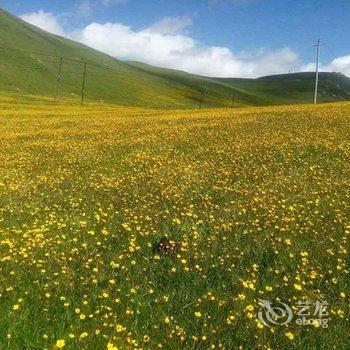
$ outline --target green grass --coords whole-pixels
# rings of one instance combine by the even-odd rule
[[[64,340],[67,349],[106,350],[108,342],[121,350],[136,349],[268,349],[349,350],[349,260],[350,216],[349,203],[350,107],[349,103],[328,105],[251,108],[234,110],[161,111],[105,106],[61,106],[48,109],[45,105],[20,106],[9,102],[1,107],[0,128],[0,254],[0,349],[9,350],[53,349],[58,340]],[[294,321],[285,326],[263,327],[258,323],[259,299],[280,300],[292,306],[299,300],[326,300],[329,304],[329,329],[295,325]],[[153,245],[165,236],[181,245],[178,253],[155,255]],[[79,339],[86,331],[87,337]]]
[[[62,75],[62,82],[59,89],[59,100],[79,102],[81,92],[83,65],[80,61],[90,62],[87,73],[86,90],[86,101],[96,103],[109,103],[154,108],[197,108],[202,84],[205,79],[207,86],[204,98],[204,107],[230,107],[232,95],[235,95],[235,107],[251,105],[264,105],[309,102],[313,99],[313,77],[309,75],[300,77],[293,75],[293,79],[270,78],[266,79],[223,79],[207,78],[179,71],[159,68],[140,63],[120,61],[83,45],[45,32],[28,24],[0,9],[0,90],[4,93],[13,95],[17,100],[28,101],[34,96],[43,100],[53,99],[56,87],[56,80],[60,54],[78,61],[64,60]],[[320,101],[336,101],[350,99],[350,79],[335,74],[327,75],[321,74],[320,85]],[[91,64],[112,68],[110,70],[96,67]],[[3,49],[5,48],[20,49],[28,52]],[[37,54],[45,52],[48,56]]]

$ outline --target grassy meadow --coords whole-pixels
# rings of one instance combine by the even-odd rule
[[[8,101],[0,107],[0,349],[86,349],[90,350],[159,349],[350,349],[349,309],[350,285],[349,268],[350,214],[350,104],[310,105],[192,111],[161,111],[119,107],[73,106],[15,105]],[[257,316],[261,306],[258,299],[284,302],[292,307],[298,301],[327,300],[330,327],[324,328],[318,323],[303,327],[291,322],[285,325],[265,326]],[[173,251],[158,251],[153,248],[164,236],[177,246]]]

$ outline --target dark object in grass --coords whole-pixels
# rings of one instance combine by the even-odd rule
[[[171,241],[164,237],[162,237],[159,242],[154,244],[153,249],[154,254],[161,254],[174,255],[179,251],[181,247],[181,243],[177,242]]]

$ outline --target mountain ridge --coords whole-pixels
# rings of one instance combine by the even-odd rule
[[[49,33],[22,20],[0,8],[0,92],[16,96],[20,99],[30,95],[45,100],[52,100],[55,95],[59,101],[65,100],[79,103],[81,94],[84,66],[84,62],[88,63],[84,96],[86,102],[103,103],[136,106],[150,108],[198,108],[202,93],[203,82],[205,82],[203,93],[203,107],[238,107],[254,105],[267,105],[312,102],[313,84],[311,73],[294,73],[263,77],[256,79],[228,78],[216,78],[197,75],[178,70],[156,67],[144,63],[119,60],[80,43]],[[319,98],[321,102],[343,101],[350,98],[350,79],[335,73],[320,73],[320,93]],[[62,54],[63,58],[60,83],[56,82]]]

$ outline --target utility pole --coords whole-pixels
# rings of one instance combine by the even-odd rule
[[[84,102],[84,94],[85,86],[86,74],[87,68],[87,64],[85,61],[84,66],[83,79],[82,83],[81,100],[81,106],[83,106]]]
[[[199,109],[203,108],[202,107],[204,93],[205,87],[206,89],[206,84],[204,80],[202,87],[200,98],[199,105]]]
[[[230,108],[233,108],[235,100],[235,96],[233,93],[232,95]]]
[[[55,93],[54,98],[54,104],[56,104],[58,96],[59,86],[59,85],[61,81],[61,77],[63,62],[63,53],[61,53],[61,55],[58,68],[56,83]]]
[[[316,70],[315,87],[314,100],[314,104],[317,104],[318,91],[319,73],[319,65],[320,53],[321,41],[322,40],[318,39],[317,45],[313,45],[317,47],[317,51],[316,66]]]

